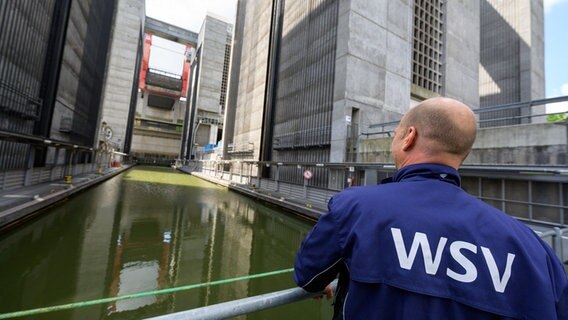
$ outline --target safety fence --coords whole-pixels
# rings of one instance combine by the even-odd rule
[[[45,167],[32,168],[28,170],[12,170],[0,172],[0,190],[11,190],[26,186],[33,185],[45,182],[58,180],[62,179],[66,176],[73,176],[97,171],[96,170],[96,163],[89,163],[87,164],[61,165]]]
[[[479,127],[482,128],[508,126],[520,124],[556,122],[565,122],[568,118],[568,96],[528,101],[487,107],[479,108],[473,110],[477,117]],[[379,135],[384,135],[391,136],[400,121],[389,121],[391,122],[377,123],[369,125],[366,132],[360,134],[364,136]]]
[[[208,320],[227,319],[284,305],[320,296],[323,293],[311,293],[299,288],[293,288],[284,290],[226,302],[180,312],[174,313],[152,318],[148,318],[148,320],[174,320],[191,319]],[[337,279],[330,284],[335,291],[337,284]]]
[[[248,161],[211,161],[186,162],[187,168],[229,183],[233,183],[274,192],[288,194],[298,198],[304,198],[325,203],[336,193],[347,187],[376,184],[394,173],[395,168],[393,164],[339,163],[295,163]],[[463,188],[469,193],[516,217],[535,223],[548,225],[552,227],[567,227],[566,213],[568,209],[568,166],[495,166],[465,165],[460,168]],[[297,177],[291,181],[283,178],[280,173],[285,170],[293,171]],[[322,185],[314,181],[319,174],[327,177],[328,185]]]
[[[568,247],[566,243],[568,236],[568,228],[562,228],[556,227],[551,230],[545,231],[544,232],[540,231],[536,231],[540,238],[542,239],[550,245],[558,255],[562,262],[567,263],[568,261]]]

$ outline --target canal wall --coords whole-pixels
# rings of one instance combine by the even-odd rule
[[[124,165],[121,167],[108,167],[102,174],[92,173],[73,176],[69,183],[62,179],[34,185],[0,192],[0,232],[10,229],[23,222],[40,214],[41,210],[67,198],[85,189],[107,180],[129,169],[133,165]]]
[[[568,262],[568,230],[564,213],[564,205],[551,204],[551,199],[541,197],[548,197],[568,188],[562,186],[565,182],[564,174],[550,172],[543,175],[546,181],[518,180],[521,176],[513,176],[504,172],[504,176],[500,176],[491,171],[480,171],[473,166],[466,170],[462,170],[462,185],[465,190],[494,206],[499,207],[521,221],[525,223],[557,252],[562,261]],[[218,170],[218,166],[186,166],[177,169],[202,179],[226,187],[231,190],[269,204],[274,205],[307,219],[316,220],[327,211],[327,201],[340,190],[323,189],[306,185],[302,186],[255,176],[248,174],[242,174]],[[530,214],[513,213],[508,210],[521,207],[525,208]],[[536,192],[530,196],[523,191],[523,185]],[[521,202],[518,197],[531,197],[533,202]],[[559,190],[554,191],[549,187],[560,184]],[[497,167],[496,171],[505,170],[505,167]],[[526,176],[532,178],[536,177],[537,173]],[[551,223],[557,225],[554,227],[545,223]],[[527,167],[521,170],[531,170]],[[507,190],[502,186],[508,186]]]
[[[210,182],[226,187],[230,190],[240,193],[260,201],[273,205],[310,220],[317,220],[323,214],[327,212],[327,202],[337,192],[335,191],[309,187],[303,188],[303,187],[283,182],[276,183],[271,180],[254,177],[243,177],[239,176],[229,177],[226,172],[219,176],[212,175],[208,172],[197,172],[188,167],[180,167],[179,170]]]

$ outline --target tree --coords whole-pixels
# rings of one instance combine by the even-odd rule
[[[550,123],[565,121],[568,119],[568,112],[563,112],[565,113],[560,113],[548,114],[547,117],[547,121]]]

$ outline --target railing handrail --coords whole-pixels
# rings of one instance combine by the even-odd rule
[[[504,111],[514,109],[531,107],[555,103],[564,102],[568,101],[568,96],[562,96],[558,97],[527,101],[505,104],[492,106],[479,108],[471,110],[476,114],[480,114],[499,111]],[[383,129],[388,126],[395,126],[401,121],[399,120],[381,123],[371,124],[368,127],[369,129],[382,128],[384,132],[379,133],[386,133],[387,131]],[[479,120],[480,123],[487,122],[502,120],[508,120],[516,117],[505,117],[507,118],[493,119],[489,119]],[[546,114],[538,114],[536,115],[532,115],[522,116],[518,118],[535,117],[540,117],[548,115]],[[391,132],[395,129],[388,131]]]
[[[394,163],[375,163],[353,162],[295,162],[273,161],[239,160],[218,160],[212,159],[210,160],[191,160],[190,162],[225,164],[245,164],[261,166],[280,166],[284,167],[289,166],[299,166],[302,168],[313,168],[322,167],[338,169],[347,169],[353,167],[357,169],[374,169],[395,170]],[[541,174],[568,175],[568,166],[556,165],[495,165],[473,164],[463,164],[458,171],[464,172],[469,171],[482,171],[504,173],[522,173]]]
[[[212,305],[189,310],[150,318],[147,320],[174,320],[189,319],[210,320],[225,319],[263,310],[316,297],[322,295],[322,292],[316,293],[311,293],[299,288],[292,288],[283,290],[236,300],[229,301]],[[337,280],[331,283],[333,290],[336,290]]]

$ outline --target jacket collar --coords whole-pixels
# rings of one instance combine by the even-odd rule
[[[381,181],[381,184],[395,182],[434,179],[439,180],[453,184],[457,186],[461,186],[461,180],[458,171],[455,169],[446,165],[426,163],[427,164],[417,164],[406,166],[395,172],[393,176]]]

